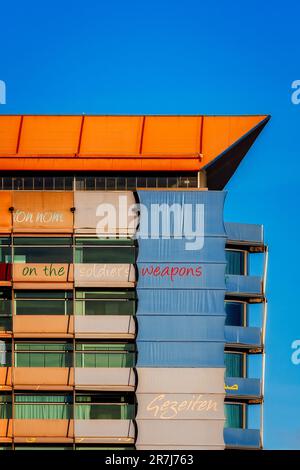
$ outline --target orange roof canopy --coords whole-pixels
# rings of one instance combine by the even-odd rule
[[[39,171],[184,171],[196,171],[207,166],[234,144],[266,122],[268,115],[252,116],[85,116],[23,115],[25,116],[3,115],[0,118],[0,170]]]

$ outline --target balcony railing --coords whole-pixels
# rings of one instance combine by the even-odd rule
[[[229,223],[225,223],[225,229],[228,239],[229,243],[233,242],[237,244],[242,244],[248,246],[256,245],[261,247],[264,243],[263,238],[263,226],[255,224],[230,223]]]
[[[227,293],[235,296],[250,297],[256,296],[263,297],[263,283],[261,277],[255,276],[233,275],[226,275],[226,287]]]
[[[257,327],[251,327],[229,326],[225,326],[225,337],[226,345],[235,345],[240,347],[261,348],[262,346],[262,341],[261,328]]]
[[[227,377],[225,380],[225,387],[226,397],[232,398],[251,399],[261,399],[261,383],[260,379],[250,378],[244,377],[246,378],[236,377]]]
[[[229,428],[224,428],[224,438],[225,444],[227,448],[233,448],[256,449],[261,449],[261,440],[260,431],[257,429],[251,429]]]
[[[75,438],[76,442],[85,443],[93,442],[94,443],[128,443],[126,444],[134,443],[135,437],[135,427],[133,421],[128,419],[74,419]]]

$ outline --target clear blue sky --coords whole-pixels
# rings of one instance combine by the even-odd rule
[[[268,287],[269,313],[267,340],[267,375],[265,421],[265,444],[267,448],[300,448],[300,367],[291,364],[291,342],[300,338],[300,315],[298,303],[299,223],[299,208],[300,106],[291,105],[291,82],[300,78],[299,36],[300,6],[297,2],[249,1],[226,1],[202,2],[198,0],[88,1],[58,1],[44,2],[15,0],[1,5],[0,50],[0,78],[7,83],[7,104],[0,106],[0,113],[61,113],[112,114],[116,113],[207,114],[248,114],[269,113],[273,118],[230,182],[226,208],[226,220],[263,223],[270,252]]]

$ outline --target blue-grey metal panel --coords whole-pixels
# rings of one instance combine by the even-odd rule
[[[193,209],[193,216],[197,211],[197,205],[204,205],[204,230],[206,236],[226,236],[223,220],[223,209],[226,192],[220,191],[174,191],[140,190],[138,192],[139,202],[147,208],[148,214],[151,213],[151,206],[165,204],[170,207],[174,204],[179,204],[183,207],[189,204]],[[187,224],[190,224],[190,218],[188,213],[183,211],[175,217],[170,217],[170,230],[171,236],[174,235],[174,228],[182,226],[182,232],[187,236],[193,233],[187,230]],[[140,228],[139,230],[141,234],[150,233],[151,228],[150,214],[149,217],[142,213],[140,220]],[[162,235],[162,229],[157,232]]]
[[[177,289],[225,289],[225,264],[207,264],[203,263],[199,264],[195,263],[171,263],[138,263],[138,288],[141,289],[164,289],[168,288]]]
[[[229,428],[224,428],[224,437],[225,445],[229,447],[248,448],[259,449],[261,444],[260,435],[260,431],[256,429],[251,429]]]
[[[226,275],[226,284],[227,292],[239,294],[245,294],[243,295],[251,294],[262,295],[262,278],[255,276],[233,275]]]
[[[183,342],[141,341],[137,341],[138,354],[137,357],[137,367],[224,367],[224,342],[193,342],[191,341]]]
[[[156,315],[151,317],[150,315],[144,316],[140,315],[138,319],[138,332],[137,339],[147,341],[224,341],[224,327],[225,317],[217,316],[173,316],[169,315],[161,316]]]
[[[259,346],[261,346],[261,328],[257,327],[249,327],[229,326],[225,326],[225,339],[226,343]]]
[[[142,315],[158,315],[162,314],[169,315],[181,315],[185,314],[190,315],[224,315],[224,300],[225,290],[175,289],[139,289],[138,287],[137,292],[138,299],[137,306],[137,316]]]
[[[251,378],[231,377],[227,377],[225,380],[225,391],[228,396],[245,397],[261,397],[261,383],[260,379]]]
[[[226,263],[225,250],[225,245],[226,239],[218,237],[203,237],[203,246],[201,249],[189,250],[188,247],[190,242],[187,238],[175,239],[140,239],[138,243],[138,262],[167,262],[171,260],[173,262],[196,263],[211,263],[215,262],[220,263]]]
[[[248,242],[258,244],[263,244],[263,226],[256,224],[232,223],[227,222],[225,225],[225,229],[228,239],[234,241]]]

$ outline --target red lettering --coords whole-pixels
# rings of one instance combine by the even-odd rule
[[[198,277],[202,276],[202,267],[200,266],[199,265],[196,269],[196,276]]]
[[[178,274],[179,270],[180,269],[176,267],[172,267],[171,270],[171,279],[172,283],[174,280],[174,276],[176,276]]]

